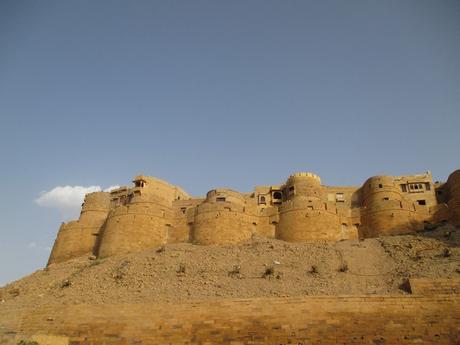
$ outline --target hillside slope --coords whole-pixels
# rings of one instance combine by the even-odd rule
[[[447,225],[432,231],[415,234],[362,240],[350,240],[338,242],[290,243],[284,241],[255,238],[239,246],[198,246],[190,244],[174,244],[134,254],[111,257],[103,260],[92,260],[86,256],[38,271],[0,289],[0,299],[4,305],[44,305],[52,303],[69,304],[137,303],[168,302],[230,298],[321,295],[388,294],[405,294],[404,282],[408,277],[460,278],[460,229]]]

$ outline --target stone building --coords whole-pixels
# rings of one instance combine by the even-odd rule
[[[61,224],[48,264],[57,263],[89,253],[102,258],[118,254],[136,252],[168,243],[189,242],[200,245],[223,244],[236,244],[249,240],[254,234],[292,242],[323,240],[338,241],[344,239],[365,238],[419,231],[436,224],[448,222],[460,226],[460,169],[450,175],[446,183],[433,182],[431,173],[403,176],[375,176],[370,178],[360,187],[338,187],[322,185],[320,177],[310,172],[292,174],[283,185],[257,186],[251,193],[242,193],[229,189],[213,189],[203,198],[190,196],[182,189],[159,179],[141,175],[134,178],[132,187],[122,187],[110,192],[99,192],[87,194],[78,220]]]

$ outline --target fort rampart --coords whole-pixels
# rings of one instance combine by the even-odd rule
[[[290,298],[267,298],[207,301],[176,304],[121,304],[87,305],[49,305],[37,308],[33,306],[10,310],[5,306],[0,306],[0,345],[16,345],[21,339],[31,339],[47,345],[152,344],[350,344],[358,345],[371,344],[399,345],[410,344],[458,344],[460,340],[460,297],[458,289],[459,281],[421,279],[411,281],[412,295],[374,296],[333,296]]]
[[[377,176],[369,178],[361,187],[337,187],[323,185],[319,176],[308,172],[292,174],[282,185],[256,186],[253,192],[243,193],[224,188],[213,189],[203,198],[192,197],[180,188],[159,179],[141,175],[134,178],[132,187],[122,187],[110,192],[100,192],[87,194],[79,220],[63,224],[59,231],[48,264],[60,262],[89,253],[102,257],[141,251],[168,243],[189,242],[201,245],[237,244],[248,240],[255,235],[295,242],[322,240],[338,241],[344,239],[373,237],[419,231],[438,223],[452,222],[455,226],[460,224],[460,169],[450,175],[446,183],[433,183],[431,173],[402,176]]]

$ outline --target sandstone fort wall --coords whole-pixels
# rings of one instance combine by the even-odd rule
[[[206,301],[175,304],[121,304],[87,305],[50,305],[37,308],[33,306],[12,310],[7,306],[0,306],[0,345],[16,344],[20,339],[35,339],[46,345],[151,344],[351,344],[357,345],[372,344],[398,345],[411,344],[458,344],[460,340],[460,296],[455,288],[459,281],[440,281],[423,279],[410,283],[414,294],[394,296],[361,296],[269,298]]]
[[[369,178],[361,187],[323,186],[319,176],[309,172],[291,174],[284,184],[256,187],[252,193],[242,193],[226,188],[220,188],[209,191],[205,198],[194,198],[178,187],[156,178],[141,175],[134,178],[134,187],[122,187],[108,193],[100,192],[87,195],[79,220],[63,224],[59,231],[48,264],[61,262],[90,252],[102,257],[141,251],[168,243],[189,242],[201,245],[237,244],[248,240],[255,235],[295,242],[322,240],[338,241],[344,239],[373,237],[419,231],[438,223],[450,222],[456,225],[460,225],[460,169],[450,175],[446,183],[433,183],[431,173],[402,176],[376,176]]]

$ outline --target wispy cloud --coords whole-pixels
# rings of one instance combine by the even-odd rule
[[[40,245],[35,242],[31,242],[27,244],[27,247],[30,249],[34,249],[43,250],[48,252],[51,251],[51,247],[50,246],[46,246]]]
[[[85,195],[92,192],[102,191],[101,186],[58,186],[48,191],[43,191],[35,201],[39,206],[59,209],[65,217],[76,217],[78,214]],[[111,186],[103,190],[105,191],[109,191],[120,186]]]
[[[110,191],[121,187],[118,185],[114,185],[109,187],[105,189],[104,188],[104,192],[110,192]]]
[[[56,208],[61,209],[71,209],[81,205],[83,201],[85,195],[92,192],[101,191],[101,186],[91,186],[87,187],[81,186],[58,186],[49,191],[43,191],[39,197],[35,201],[39,206],[46,207]]]

